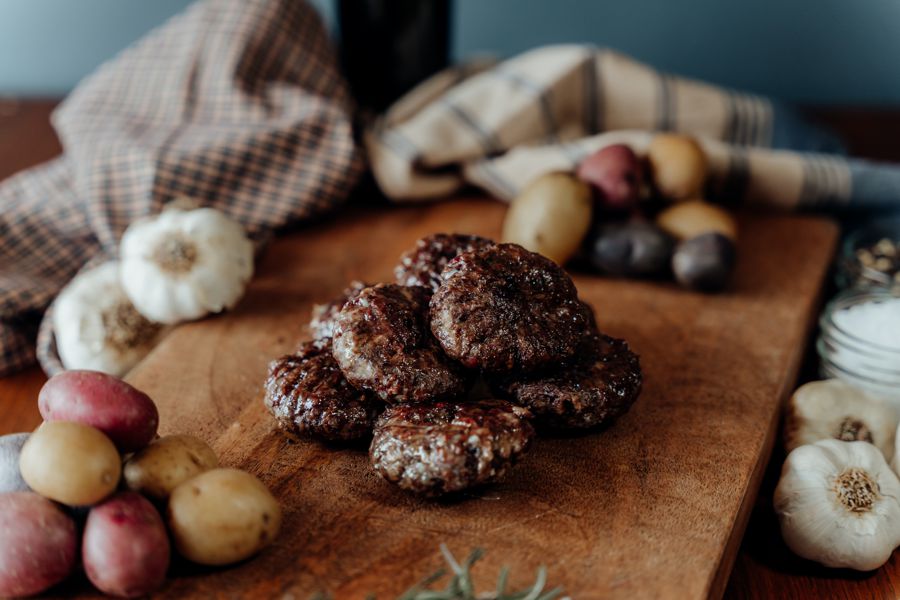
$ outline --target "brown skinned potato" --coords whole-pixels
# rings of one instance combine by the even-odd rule
[[[737,237],[737,223],[733,215],[722,207],[700,200],[690,200],[673,205],[662,212],[657,217],[657,225],[678,240],[688,240],[707,233],[719,233],[734,241]]]
[[[171,435],[160,438],[133,456],[125,463],[123,474],[126,486],[130,489],[155,499],[164,500],[170,495],[173,489],[183,482],[205,471],[218,466],[218,460],[213,450],[203,441],[195,437],[187,435]]]
[[[661,195],[672,200],[682,200],[701,196],[707,178],[708,166],[705,154],[694,138],[686,135],[670,133],[654,135],[647,152],[647,156],[654,185]]]
[[[56,421],[43,423],[28,439],[22,449],[19,465],[23,479],[35,491],[48,498],[70,506],[85,506],[95,504],[113,492],[119,481],[121,470],[121,459],[114,445],[105,435],[95,428],[71,422]]]
[[[511,204],[505,217],[502,234],[503,241],[518,244],[533,252],[541,254],[561,265],[571,258],[578,249],[590,226],[593,202],[589,186],[568,173],[551,173],[542,176],[529,184]]]
[[[167,518],[174,544],[181,555],[194,562],[207,565],[226,565],[243,560],[260,551],[277,536],[281,523],[281,510],[278,503],[266,487],[255,477],[244,471],[220,468],[205,472],[179,485],[171,494],[168,505]]]

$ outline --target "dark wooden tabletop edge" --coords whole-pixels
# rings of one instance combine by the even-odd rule
[[[818,278],[820,283],[818,292],[810,302],[802,328],[804,343],[793,350],[787,370],[787,377],[783,378],[778,400],[779,409],[773,413],[767,426],[762,451],[758,456],[742,500],[734,525],[708,593],[709,599],[719,599],[724,597],[749,521],[756,503],[767,467],[772,457],[779,430],[783,408],[796,386],[805,354],[813,341],[819,309],[824,302],[825,288],[824,283],[829,274],[831,261],[827,261],[823,266]],[[839,238],[839,227],[833,220],[829,246],[822,249],[827,251],[827,256],[832,256],[836,250]]]

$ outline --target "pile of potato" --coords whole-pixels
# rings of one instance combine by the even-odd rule
[[[218,460],[212,449],[201,440],[184,434],[157,438],[158,411],[150,397],[115,377],[93,371],[67,371],[48,380],[37,399],[44,423],[32,433],[0,436],[0,597],[35,595],[68,578],[77,568],[80,559],[88,579],[103,593],[124,597],[142,596],[163,585],[170,562],[170,541],[182,557],[203,565],[223,565],[247,559],[271,542],[280,530],[281,509],[267,488],[254,476],[236,469],[218,468]]]
[[[607,146],[590,155],[579,165],[576,173],[556,172],[539,177],[528,185],[512,203],[504,221],[503,240],[520,244],[561,264],[574,260],[594,271],[614,276],[652,278],[674,277],[683,287],[709,292],[721,290],[727,285],[736,260],[737,225],[729,211],[702,200],[708,173],[707,157],[695,139],[684,135],[665,133],[654,136],[645,156],[638,156],[628,145],[618,144]]]

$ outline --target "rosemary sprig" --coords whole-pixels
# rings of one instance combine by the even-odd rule
[[[470,572],[471,568],[484,554],[483,549],[476,548],[462,564],[458,563],[445,544],[441,544],[440,549],[453,574],[443,590],[433,590],[429,587],[445,575],[446,571],[442,569],[433,574],[401,595],[397,600],[554,600],[563,593],[562,588],[558,587],[544,592],[546,581],[546,570],[543,566],[538,569],[536,580],[530,588],[516,592],[506,592],[509,569],[505,566],[500,571],[495,591],[477,593]]]
[[[477,593],[470,572],[473,565],[484,556],[484,549],[475,548],[462,564],[457,561],[446,545],[441,543],[440,550],[449,566],[451,576],[443,590],[434,590],[430,587],[449,573],[443,567],[425,578],[397,598],[397,600],[555,600],[564,592],[560,586],[544,592],[546,581],[546,568],[541,566],[538,570],[535,582],[530,588],[516,592],[506,592],[509,569],[505,566],[500,570],[495,591]],[[309,600],[330,600],[329,596],[321,593],[313,596]],[[376,600],[374,595],[369,595],[366,600]],[[568,600],[566,597],[559,600]]]

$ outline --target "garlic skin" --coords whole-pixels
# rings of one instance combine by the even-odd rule
[[[839,439],[845,441],[867,441],[876,446],[888,461],[894,456],[895,435],[898,427],[898,416],[896,410],[887,403],[837,379],[810,382],[797,389],[790,399],[787,410],[784,433],[785,448],[789,451],[806,444],[810,444],[823,439]]]
[[[795,554],[830,567],[849,568],[864,571],[876,569],[885,563],[900,540],[900,481],[889,467],[880,451],[868,442],[848,442],[829,439],[796,448],[787,457],[774,497],[774,506],[779,519],[784,540]]]
[[[898,428],[895,434],[894,441],[895,439],[894,453],[893,457],[890,462],[890,466],[891,466],[894,472],[900,476],[900,446],[900,434],[900,424],[898,424]]]
[[[146,356],[164,334],[163,327],[148,320],[137,311],[122,289],[119,279],[119,262],[109,262],[79,274],[64,288],[55,301],[53,311],[53,324],[58,354],[66,369],[86,369],[100,371],[115,376],[122,376]]]
[[[149,319],[166,324],[195,319],[233,307],[241,297],[253,273],[253,246],[240,225],[215,209],[203,208],[188,210],[169,208],[160,214],[134,221],[126,231],[120,245],[122,286],[138,310]]]

